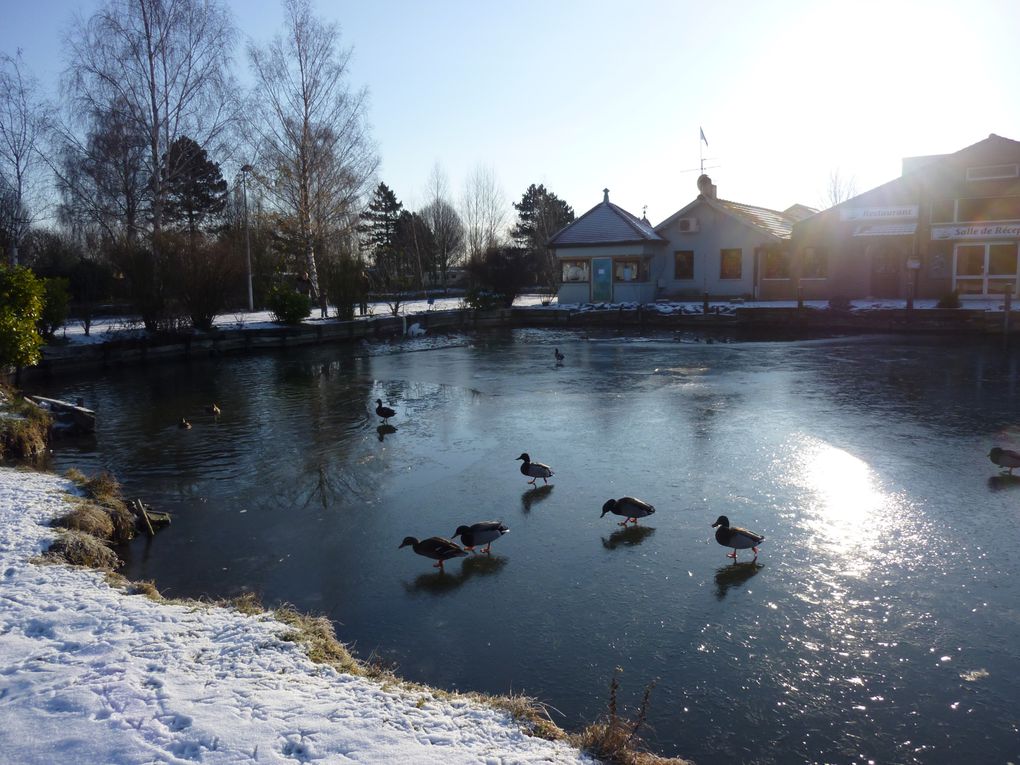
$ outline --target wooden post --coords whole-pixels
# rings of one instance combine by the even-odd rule
[[[709,313],[709,297],[706,291],[703,296],[703,314],[706,315]]]
[[[1008,334],[1010,330],[1010,317],[1012,297],[1013,296],[1011,292],[1007,291],[1004,295],[1004,326],[1003,328],[1004,334]]]
[[[143,504],[140,499],[135,499],[134,504],[136,509],[136,513],[143,519],[149,536],[154,538],[155,534],[153,527]]]
[[[803,289],[799,284],[797,287],[797,309],[803,309],[804,305],[803,296]]]

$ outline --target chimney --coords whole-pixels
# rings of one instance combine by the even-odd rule
[[[603,189],[604,194],[604,198],[603,203],[608,205],[609,201],[609,191],[608,187]]]
[[[712,182],[710,177],[706,174],[702,174],[697,180],[697,185],[700,195],[706,198],[712,199],[716,199],[717,187]]]

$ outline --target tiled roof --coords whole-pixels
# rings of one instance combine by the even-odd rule
[[[713,201],[738,217],[780,239],[788,239],[792,231],[792,226],[796,219],[776,210],[748,205],[721,199]]]
[[[561,247],[648,242],[664,242],[647,221],[640,219],[606,199],[555,234],[548,242],[547,247]]]

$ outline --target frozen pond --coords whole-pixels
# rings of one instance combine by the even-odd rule
[[[408,678],[448,688],[529,693],[553,705],[556,722],[574,728],[603,711],[613,670],[620,666],[624,701],[632,706],[654,678],[648,740],[660,753],[690,756],[701,765],[762,762],[1001,763],[1020,760],[1020,484],[1001,476],[985,455],[993,444],[1020,449],[1020,352],[978,339],[868,337],[771,342],[705,341],[692,335],[631,336],[521,330],[400,345],[317,348],[282,354],[154,366],[66,382],[39,392],[84,399],[100,413],[96,441],[63,447],[57,465],[114,471],[132,495],[175,514],[174,524],[150,543],[139,539],[129,551],[128,576],[153,580],[169,596],[229,596],[253,589],[269,604],[285,601],[331,617],[362,658],[374,653]],[[443,575],[399,543],[406,536],[451,535],[458,525],[500,519],[511,529],[487,555],[452,561]],[[755,566],[745,550],[733,565],[709,528],[719,514],[767,536]],[[600,511],[605,499],[631,494],[655,504],[657,513],[625,532]],[[549,487],[529,487],[515,459],[523,450],[556,469]],[[396,408],[395,432],[377,432],[376,398]],[[216,421],[202,409],[215,400],[224,412]],[[182,415],[194,422],[191,431],[175,426]]]

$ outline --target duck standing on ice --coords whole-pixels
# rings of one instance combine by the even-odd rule
[[[542,478],[547,485],[548,478],[554,475],[554,471],[547,465],[542,463],[532,461],[528,453],[522,453],[516,460],[523,460],[520,471],[523,475],[531,478],[529,484],[536,484],[537,478]]]

